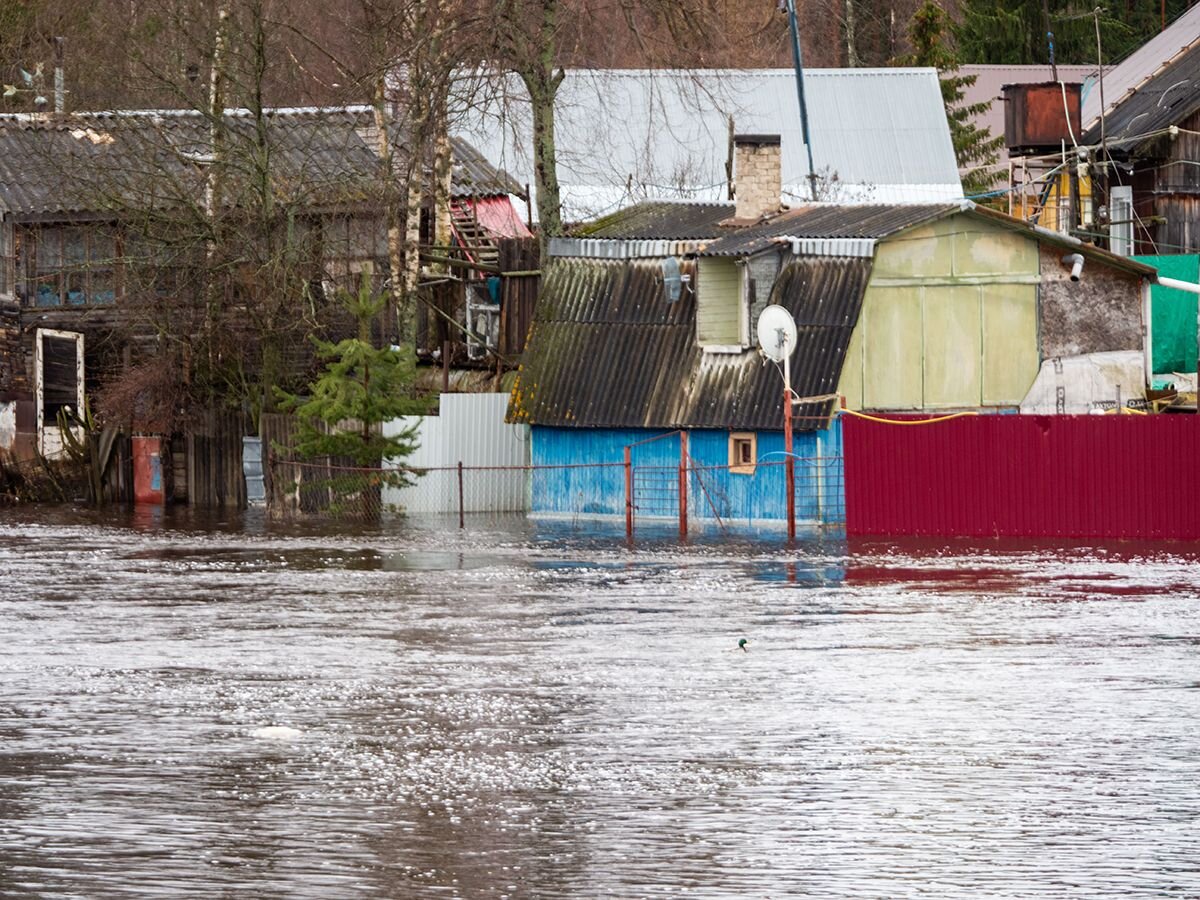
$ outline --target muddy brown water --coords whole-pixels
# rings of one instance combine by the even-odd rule
[[[0,523],[0,897],[137,897],[1063,897],[1200,895],[1200,578],[1190,546],[920,545],[811,540],[788,552],[777,539],[698,538],[690,547],[652,535],[630,550],[617,534],[588,523],[531,524],[520,518],[401,524],[361,531],[272,527],[252,515],[225,520],[149,513],[8,510]]]

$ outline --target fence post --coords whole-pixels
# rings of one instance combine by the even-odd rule
[[[464,506],[463,483],[463,464],[460,459],[457,464],[458,505],[459,519],[459,528],[464,529]]]
[[[625,512],[626,532],[627,539],[631,541],[633,537],[633,484],[631,458],[631,446],[626,446],[624,450],[625,501],[626,508]]]
[[[794,542],[796,533],[795,524],[795,481],[794,448],[792,421],[792,395],[790,386],[785,386],[784,399],[784,414],[785,472],[786,505],[787,525],[787,536],[789,544]]]
[[[679,510],[679,533],[681,541],[686,541],[688,536],[688,467],[687,463],[688,457],[688,432],[680,430],[679,490],[678,506]]]

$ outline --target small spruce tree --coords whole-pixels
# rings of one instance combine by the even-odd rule
[[[356,473],[334,476],[318,486],[329,490],[335,508],[342,509],[355,497],[364,515],[369,517],[379,510],[378,491],[381,486],[402,487],[415,483],[414,473],[408,470],[382,467],[387,463],[399,463],[417,449],[416,426],[385,436],[379,426],[402,416],[427,412],[429,401],[414,396],[415,356],[409,351],[375,347],[370,339],[371,321],[383,311],[388,297],[374,292],[366,274],[357,292],[339,291],[339,300],[358,322],[358,336],[334,343],[314,338],[318,357],[326,362],[324,372],[310,384],[307,398],[280,391],[282,409],[294,413],[299,423],[291,452],[303,459],[332,458],[348,461],[356,469],[377,469],[379,474]]]
[[[988,171],[986,167],[999,161],[999,148],[1003,145],[1003,136],[993,137],[988,129],[979,127],[970,120],[988,110],[990,102],[963,105],[964,89],[974,84],[976,77],[956,75],[960,64],[957,55],[948,42],[951,23],[947,13],[936,0],[924,0],[911,19],[908,30],[912,53],[897,60],[900,65],[933,67],[938,70],[942,96],[959,169],[970,170],[963,180],[964,192],[969,195],[987,192],[999,179],[1001,174],[998,170]]]

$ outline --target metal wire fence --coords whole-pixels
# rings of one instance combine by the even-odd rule
[[[790,507],[801,526],[841,526],[845,520],[844,482],[841,456],[794,458],[794,504],[787,504],[786,461],[760,462],[753,466],[700,465],[686,456],[682,465],[637,465],[632,462],[510,466],[356,467],[329,461],[301,461],[271,457],[266,468],[268,509],[275,517],[312,516],[375,521],[392,516],[442,515],[456,517],[459,527],[487,523],[489,519],[516,513],[551,518],[594,518],[622,522],[629,538],[640,528],[677,527],[682,538],[695,528],[728,530],[786,525]]]

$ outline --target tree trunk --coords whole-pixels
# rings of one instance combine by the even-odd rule
[[[566,75],[563,70],[554,71],[557,52],[557,22],[558,0],[541,0],[541,20],[538,27],[537,57],[521,67],[519,73],[530,96],[533,132],[533,151],[540,239],[544,256],[546,240],[562,233],[560,190],[557,174],[555,131],[555,102],[558,89]]]
[[[844,0],[845,37],[847,52],[847,66],[853,68],[862,66],[862,61],[857,49],[857,31],[856,12],[854,6],[855,0]]]
[[[448,113],[445,93],[439,93],[438,108],[434,118],[435,139],[434,150],[434,230],[433,244],[443,248],[448,247],[451,239],[452,147],[448,131]]]
[[[373,94],[373,118],[375,129],[376,151],[380,161],[381,184],[386,228],[388,261],[391,274],[389,283],[391,296],[397,319],[398,341],[400,347],[407,346],[406,341],[411,334],[411,324],[413,319],[412,296],[406,292],[402,274],[405,270],[405,247],[398,193],[396,189],[396,174],[390,137],[391,119],[387,105],[386,86],[386,75],[382,74],[376,79]]]
[[[546,239],[562,233],[560,189],[557,175],[555,135],[554,131],[555,115],[554,103],[562,72],[555,75],[546,73],[547,77],[526,80],[526,86],[531,99],[533,126],[533,153],[540,235],[544,246]]]

